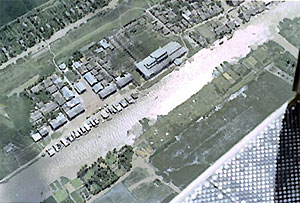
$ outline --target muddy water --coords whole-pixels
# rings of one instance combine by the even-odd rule
[[[82,165],[91,163],[108,150],[127,144],[133,144],[135,137],[139,135],[140,126],[138,126],[138,121],[144,117],[155,118],[159,115],[164,115],[196,93],[206,84],[212,80],[212,75],[213,69],[225,60],[233,62],[244,56],[250,52],[250,47],[254,47],[272,38],[277,31],[276,27],[279,21],[286,17],[294,17],[298,15],[300,8],[300,3],[294,2],[285,2],[258,16],[252,19],[251,25],[244,27],[240,30],[235,32],[233,38],[225,42],[221,45],[216,44],[213,49],[204,49],[195,55],[191,61],[187,63],[177,71],[172,72],[158,83],[146,91],[142,92],[142,96],[136,104],[128,108],[110,121],[103,124],[99,127],[90,132],[88,136],[83,137],[51,158],[47,156],[41,159],[9,180],[9,182],[0,185],[0,202],[19,201],[19,202],[30,201],[40,201],[49,196],[50,192],[49,184],[61,176],[65,176],[73,179]],[[131,130],[134,126],[135,130]],[[127,133],[130,129],[131,133]]]

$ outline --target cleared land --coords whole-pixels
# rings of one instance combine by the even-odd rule
[[[251,81],[248,85],[248,89],[234,99],[224,104],[222,108],[207,118],[200,121],[194,122],[181,133],[178,137],[178,141],[173,143],[163,150],[156,153],[151,157],[151,163],[158,169],[158,173],[163,175],[166,180],[171,181],[180,188],[186,187],[191,181],[205,170],[211,164],[227,151],[266,117],[286,101],[293,95],[291,91],[291,86],[282,80],[268,73],[262,73],[257,79],[257,81]],[[186,102],[177,110],[184,109]],[[202,108],[196,104],[194,108]]]

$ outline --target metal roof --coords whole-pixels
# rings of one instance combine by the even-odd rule
[[[49,122],[51,127],[52,127],[53,130],[57,130],[58,128],[62,126],[66,123],[67,123],[67,121],[66,117],[62,114],[60,114],[60,115],[55,118],[57,119],[52,120]]]
[[[132,75],[130,73],[126,73],[124,76],[120,76],[116,78],[116,83],[119,88],[121,88],[125,86],[130,83],[133,79]]]
[[[117,91],[117,88],[115,84],[113,83],[111,83],[111,84],[107,86],[102,90],[99,92],[99,95],[101,99],[105,99],[106,98]]]
[[[163,47],[158,49],[152,53],[142,61],[136,64],[137,69],[143,74],[146,79],[148,79],[158,73],[176,59],[177,58],[171,57],[168,56],[172,55],[178,51],[182,51],[182,47],[179,43],[175,42],[172,41]],[[182,53],[178,55],[182,56]]]
[[[92,86],[97,83],[97,79],[89,72],[87,73],[83,76],[86,81],[91,85],[89,86]]]
[[[85,85],[81,82],[79,82],[75,84],[74,86],[75,90],[80,94],[83,93],[86,89]]]

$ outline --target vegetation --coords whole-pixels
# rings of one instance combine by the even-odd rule
[[[133,147],[126,145],[118,151],[115,148],[113,152],[108,152],[105,160],[101,157],[89,167],[87,165],[83,166],[77,174],[80,179],[84,182],[84,186],[87,188],[90,193],[94,195],[105,189],[109,187],[116,182],[119,178],[117,170],[123,170],[128,173],[132,167],[131,163],[133,154]]]
[[[296,47],[299,48],[300,46],[300,38],[299,34],[300,30],[300,17],[297,17],[293,19],[284,18],[279,24],[279,28],[280,30],[279,34],[280,34],[288,40],[286,41],[288,41]]]
[[[0,27],[3,25],[8,23],[18,17],[25,14],[26,13],[36,7],[47,2],[48,0],[1,0],[0,13]]]

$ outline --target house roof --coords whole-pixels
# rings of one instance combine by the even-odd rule
[[[115,84],[113,83],[111,83],[111,84],[107,86],[102,90],[99,92],[99,95],[101,99],[105,99],[106,98],[117,91],[117,88]]]
[[[53,130],[56,130],[62,126],[66,123],[67,123],[67,119],[66,118],[63,114],[59,114],[56,118],[50,121],[49,123]]]
[[[61,89],[61,94],[62,92],[63,98],[64,96],[67,101],[73,98],[74,96],[75,98],[75,94],[66,86]]]
[[[40,128],[39,127],[38,131],[41,136],[46,136],[49,132],[46,126],[44,126]]]
[[[36,134],[31,135],[32,139],[36,142],[37,142],[42,139],[42,136],[38,133],[34,133]]]
[[[79,82],[75,84],[74,86],[75,90],[80,94],[83,93],[86,89],[85,85],[81,82]]]
[[[164,68],[171,62],[177,58],[171,58],[167,56],[174,55],[175,51],[176,52],[182,48],[180,44],[174,41],[170,42],[166,45],[164,47],[160,48],[152,53],[150,55],[140,62],[136,64],[137,69],[143,74],[146,79],[148,79],[153,76],[159,72]]]
[[[83,76],[86,81],[91,85],[89,86],[92,86],[97,83],[97,79],[89,72],[87,73]]]
[[[100,83],[98,83],[92,87],[93,91],[97,94],[98,92],[104,88],[102,84]]]
[[[126,73],[124,76],[120,76],[116,78],[116,83],[119,88],[121,88],[125,86],[130,83],[133,79],[132,75],[130,73]]]
[[[75,118],[76,117],[80,114],[84,112],[85,111],[84,107],[80,104],[81,105],[78,105],[66,112],[67,115],[70,120]]]
[[[81,103],[80,102],[79,98],[76,97],[66,103],[66,105],[70,108],[72,108],[77,105]]]

